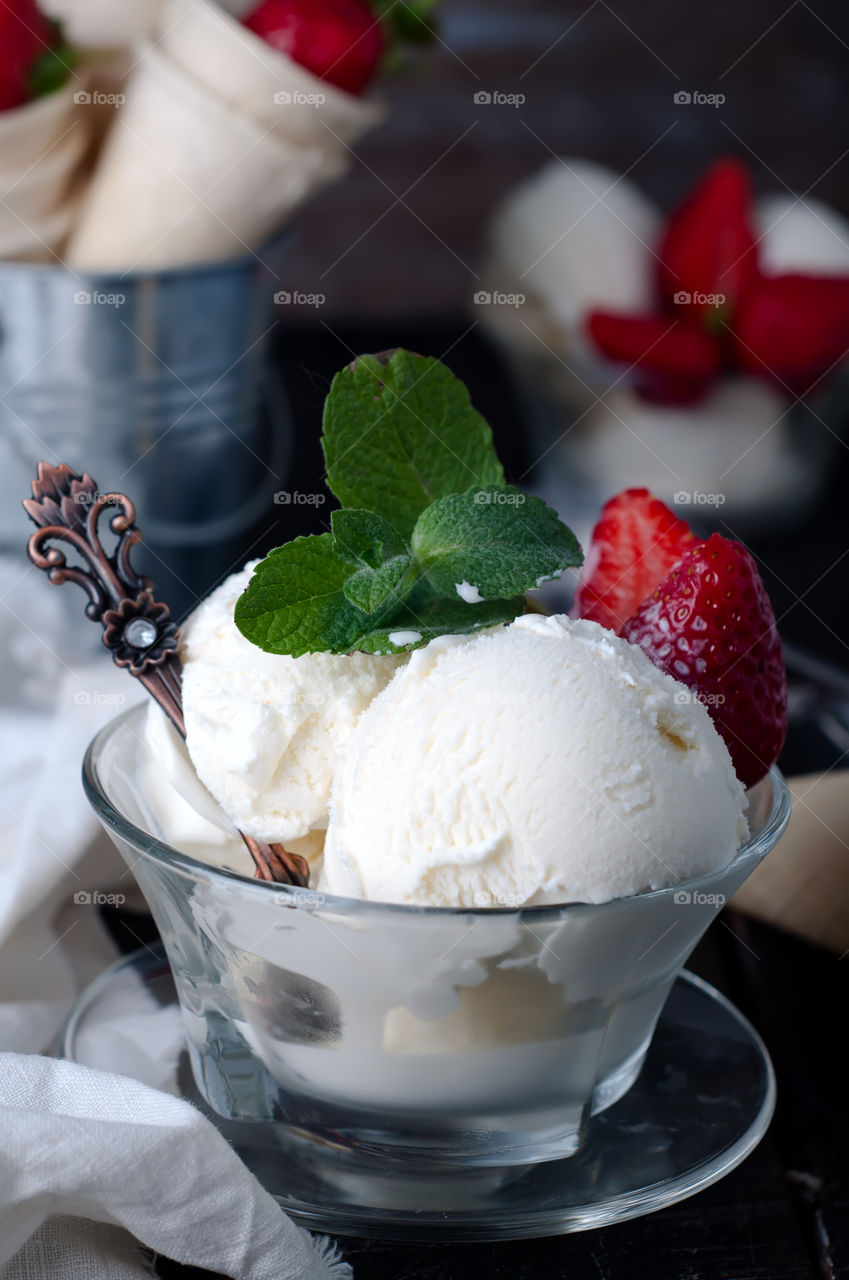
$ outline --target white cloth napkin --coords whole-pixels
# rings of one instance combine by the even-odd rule
[[[169,1257],[244,1280],[344,1280],[352,1273],[326,1242],[313,1242],[282,1213],[210,1122],[188,1103],[123,1076],[38,1056],[49,1049],[82,988],[117,957],[90,896],[96,890],[130,897],[137,890],[117,852],[102,832],[84,796],[80,776],[84,750],[100,726],[146,694],[104,654],[79,660],[81,631],[40,573],[12,557],[0,557],[0,1034],[0,1280],[132,1280],[151,1275],[138,1241]],[[97,1052],[88,1029],[87,1059],[134,1071],[141,1037],[156,1033],[167,1049],[155,1084],[174,1089],[170,1065],[180,1048],[180,1035],[171,1010],[156,1014],[147,1001],[138,1018],[107,1019],[102,1030],[111,1040],[109,1052]],[[84,602],[65,587],[80,615]]]
[[[315,1242],[289,1220],[248,1171],[214,1126],[189,1104],[124,1077],[35,1056],[2,1053],[0,1059],[0,1277],[4,1280],[65,1280],[78,1273],[92,1280],[114,1280],[113,1260],[94,1254],[85,1271],[73,1273],[60,1255],[53,1270],[45,1271],[44,1237],[38,1244],[38,1270],[22,1259],[10,1262],[52,1215],[78,1217],[125,1228],[151,1249],[175,1260],[209,1268],[240,1280],[344,1280],[352,1274],[329,1241]],[[140,1264],[127,1276],[149,1275]],[[106,1239],[115,1247],[114,1233]]]

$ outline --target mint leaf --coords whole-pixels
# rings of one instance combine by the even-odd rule
[[[440,635],[469,633],[513,621],[526,607],[522,596],[512,600],[498,600],[470,606],[460,602],[435,600],[430,608],[423,612],[405,607],[394,614],[391,621],[360,636],[355,646],[358,651],[375,654],[394,654],[421,647]]]
[[[344,506],[369,509],[388,520],[403,536],[410,536],[420,513],[438,498],[477,486],[503,483],[503,471],[495,454],[489,425],[472,407],[464,384],[437,360],[400,350],[388,357],[362,356],[335,376],[324,408],[323,444],[329,487]]]
[[[491,485],[440,498],[421,514],[413,532],[412,547],[419,566],[437,594],[448,599],[466,598],[486,600],[506,599],[540,585],[544,581],[558,577],[566,568],[580,565],[583,557],[574,534],[543,501],[512,486]]]
[[[335,553],[331,533],[296,538],[274,550],[256,568],[247,589],[235,604],[235,623],[244,636],[267,652],[297,656],[310,652],[324,651],[343,653],[351,650],[359,634],[371,624],[366,616],[345,598],[343,588],[352,568]]]
[[[395,556],[376,569],[366,567],[354,573],[344,584],[344,594],[349,601],[367,614],[388,614],[401,605],[415,583],[418,575],[410,554]]]
[[[409,555],[409,547],[391,524],[371,511],[357,508],[336,510],[330,515],[334,549],[340,558],[357,568],[369,567],[376,569],[387,560],[398,555]]]
[[[344,594],[349,601],[369,615],[379,613],[384,616],[400,605],[415,583],[417,576],[407,544],[390,524],[380,516],[363,509],[343,509],[332,512],[331,521],[334,548],[338,556],[357,569],[344,584]]]

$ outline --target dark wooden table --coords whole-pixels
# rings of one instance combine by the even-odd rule
[[[728,995],[759,1029],[771,1052],[778,1077],[778,1107],[773,1125],[758,1149],[735,1171],[713,1187],[669,1209],[613,1227],[561,1237],[512,1243],[403,1245],[375,1240],[346,1239],[341,1242],[358,1280],[606,1280],[788,1280],[849,1278],[849,1104],[842,1033],[849,1008],[848,961],[727,910],[710,930],[690,960],[690,967]],[[278,363],[285,376],[298,433],[291,486],[311,491],[320,483],[321,463],[318,442],[321,405],[330,377],[353,353],[401,345],[439,356],[451,346],[450,364],[469,384],[474,402],[493,424],[500,453],[511,475],[523,476],[529,464],[520,414],[506,374],[477,333],[461,337],[467,325],[459,319],[439,325],[387,324],[368,329],[345,327],[280,330]],[[779,531],[754,545],[770,583],[785,638],[849,669],[844,638],[849,632],[849,600],[845,568],[835,568],[817,588],[815,608],[805,594],[811,582],[849,546],[849,506],[844,497],[849,470],[845,453],[810,526],[787,535]],[[783,762],[788,773],[829,767],[839,762],[840,752],[807,724],[794,725]],[[267,527],[254,533],[260,547],[306,531],[304,517],[312,515],[316,530],[327,518],[327,509],[281,507],[270,513]],[[203,1274],[160,1260],[160,1275],[186,1278]]]

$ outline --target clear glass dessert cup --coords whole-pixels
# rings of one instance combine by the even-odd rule
[[[749,792],[750,839],[726,868],[688,883],[599,905],[575,904],[529,908],[441,909],[374,903],[259,882],[193,859],[168,843],[168,814],[152,798],[163,790],[149,785],[160,765],[143,737],[144,708],[134,708],[100,731],[85,757],[84,780],[89,801],[138,881],[162,935],[178,991],[195,1082],[211,1109],[228,1120],[266,1122],[296,1143],[396,1161],[399,1176],[422,1170],[525,1166],[576,1152],[594,1115],[620,1099],[638,1077],[664,1002],[689,953],[720,909],[776,843],[790,815],[789,793],[777,769]]]

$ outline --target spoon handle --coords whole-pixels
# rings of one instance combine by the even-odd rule
[[[181,665],[178,628],[167,605],[154,600],[152,579],[133,570],[129,553],[141,539],[134,503],[121,493],[102,493],[88,472],[80,476],[64,463],[56,466],[41,461],[32,488],[33,496],[22,503],[37,529],[28,541],[28,554],[34,566],[45,571],[51,583],[76,582],[87,594],[86,617],[102,625],[102,640],[117,665],[139,679],[185,740],[186,733],[181,698]],[[239,832],[255,862],[257,879],[306,887],[309,870],[306,860],[276,844],[267,844]],[[99,523],[106,507],[113,509],[108,528],[118,538],[113,550],[107,553],[100,538]],[[79,564],[68,565],[65,552],[57,543],[76,553]]]

